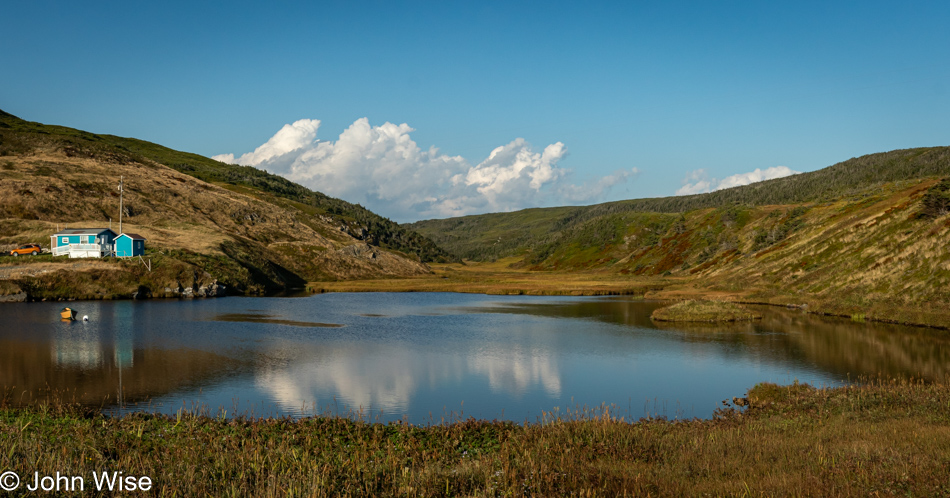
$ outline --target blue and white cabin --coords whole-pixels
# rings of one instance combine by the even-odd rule
[[[139,235],[132,233],[121,233],[115,240],[115,255],[118,257],[131,257],[144,255],[145,243],[145,238]]]
[[[112,254],[114,241],[117,234],[108,228],[79,228],[75,229],[66,229],[51,235],[51,251],[54,256],[67,255],[71,258],[88,258],[93,257],[98,258]]]

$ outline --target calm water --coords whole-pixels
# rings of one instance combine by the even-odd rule
[[[950,369],[949,334],[916,328],[856,323],[774,308],[760,308],[766,318],[755,324],[716,326],[656,326],[648,316],[660,304],[623,298],[498,296],[437,293],[320,294],[303,298],[231,298],[187,301],[79,302],[73,307],[90,322],[59,322],[60,302],[0,305],[0,393],[19,404],[43,399],[51,393],[112,411],[145,410],[173,413],[182,408],[264,416],[360,411],[369,419],[406,419],[414,423],[436,422],[456,416],[536,421],[543,411],[612,405],[626,416],[709,417],[724,399],[742,395],[757,382],[791,383],[795,380],[820,385],[834,385],[868,375],[909,376],[943,380]]]

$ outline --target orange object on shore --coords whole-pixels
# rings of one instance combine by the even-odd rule
[[[26,244],[19,247],[10,251],[10,256],[31,255],[35,256],[42,253],[42,248],[38,244],[34,244]]]

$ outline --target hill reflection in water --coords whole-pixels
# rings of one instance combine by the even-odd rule
[[[745,353],[767,357],[774,361],[795,361],[805,364],[812,364],[838,376],[856,379],[860,377],[913,378],[933,381],[946,379],[950,373],[950,333],[940,330],[879,323],[859,323],[840,317],[829,317],[806,313],[800,310],[769,306],[748,306],[763,314],[763,319],[755,322],[711,324],[652,322],[649,317],[653,310],[665,303],[645,302],[623,298],[609,298],[588,302],[510,304],[500,303],[499,311],[565,318],[590,319],[633,327],[656,328],[670,332],[671,336],[688,343],[712,343],[742,345]]]
[[[495,296],[452,294],[367,294],[321,294],[304,298],[233,298],[199,301],[111,302],[75,303],[81,314],[90,314],[91,322],[59,323],[55,302],[3,306],[4,320],[13,325],[0,331],[0,388],[8,402],[23,403],[45,399],[50,390],[90,406],[111,406],[118,402],[120,380],[123,403],[138,403],[138,408],[172,413],[182,406],[201,405],[240,413],[305,415],[329,409],[338,413],[359,410],[384,420],[406,418],[417,423],[435,421],[452,412],[483,418],[534,419],[544,410],[615,403],[631,415],[709,416],[722,399],[737,396],[759,381],[833,384],[866,376],[911,377],[936,380],[948,377],[950,336],[945,332],[881,324],[863,324],[772,307],[760,307],[765,319],[754,323],[708,326],[656,326],[648,317],[659,304],[626,298]]]

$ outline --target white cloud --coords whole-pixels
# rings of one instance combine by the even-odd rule
[[[512,181],[527,180],[529,188],[539,191],[543,184],[554,180],[561,174],[556,169],[556,162],[567,154],[566,147],[560,142],[547,146],[542,154],[532,152],[523,139],[519,138],[506,145],[498,147],[492,151],[488,158],[476,167],[469,170],[465,180],[466,185],[478,185],[477,190],[484,195],[498,194],[509,189]]]
[[[675,192],[675,195],[688,195],[708,192],[712,190],[712,185],[715,179],[709,180],[708,175],[704,169],[698,169],[688,173],[682,182],[682,187]]]
[[[595,182],[582,185],[566,184],[558,187],[559,198],[568,203],[579,203],[588,202],[592,199],[603,199],[604,196],[613,186],[625,183],[627,180],[636,176],[640,173],[639,169],[634,167],[629,170],[618,170],[609,175],[599,178]]]
[[[422,149],[409,136],[415,129],[406,124],[387,123],[373,127],[366,118],[360,118],[341,133],[336,141],[318,141],[316,137],[320,121],[303,119],[285,126],[266,143],[236,159],[233,153],[214,156],[217,160],[261,168],[330,195],[364,205],[382,215],[402,221],[434,217],[444,217],[494,211],[508,211],[537,206],[598,201],[614,186],[637,174],[638,170],[619,171],[584,185],[575,185],[565,181],[571,172],[559,167],[559,163],[567,154],[567,147],[559,141],[537,152],[522,137],[494,149],[485,160],[473,167],[464,157],[441,154],[437,148]]]
[[[686,195],[704,193],[753,183],[792,175],[801,173],[784,166],[775,166],[764,170],[757,168],[754,171],[732,175],[721,180],[710,178],[704,169],[699,169],[689,172],[682,182],[682,187],[676,191],[674,195]]]
[[[244,154],[235,160],[234,154],[224,154],[215,156],[211,158],[222,162],[246,165],[255,165],[278,158],[312,144],[316,138],[317,132],[320,125],[320,120],[301,119],[291,124],[285,125],[270,139],[252,152]]]

